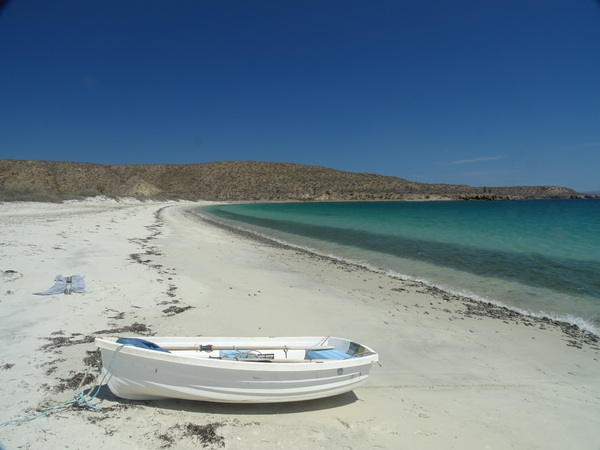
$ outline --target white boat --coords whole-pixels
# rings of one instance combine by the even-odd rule
[[[118,397],[133,400],[152,400],[170,398],[229,403],[269,403],[307,400],[331,396],[348,392],[365,382],[374,362],[378,361],[377,353],[365,346],[346,339],[331,337],[152,337],[151,342],[141,338],[96,338],[95,345],[101,349],[103,367],[110,390]]]

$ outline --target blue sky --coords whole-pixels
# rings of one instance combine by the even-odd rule
[[[584,191],[600,190],[600,2],[596,0],[416,0],[253,0],[11,0],[0,14],[0,158],[75,161],[109,164],[194,163],[234,160],[275,161],[323,166],[341,170],[396,176],[419,182],[465,184],[474,186],[561,185]]]

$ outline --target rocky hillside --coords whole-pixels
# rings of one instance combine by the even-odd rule
[[[551,186],[527,187],[495,187],[477,188],[461,185],[427,184],[411,182],[401,178],[370,174],[345,172],[321,167],[284,163],[239,161],[178,165],[123,165],[113,166],[84,163],[44,161],[0,160],[0,200],[38,199],[44,200],[101,195],[181,199],[271,201],[323,201],[440,199],[491,200],[525,198],[568,198],[581,196],[571,189]]]

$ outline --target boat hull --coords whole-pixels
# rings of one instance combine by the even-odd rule
[[[283,359],[261,360],[228,360],[217,357],[218,352],[193,350],[168,353],[121,345],[114,339],[97,339],[96,344],[102,351],[103,368],[108,374],[108,387],[118,397],[133,400],[153,400],[170,398],[229,403],[270,403],[308,400],[341,394],[353,390],[366,381],[373,363],[377,360],[377,353],[361,345],[362,354],[344,359],[323,360]],[[314,345],[327,345],[346,352],[352,342],[344,339],[315,337],[317,338],[201,338],[203,342],[216,346],[230,345],[238,348],[259,349],[281,346],[286,348],[285,356],[299,352],[298,348]],[[200,338],[152,338],[153,342],[163,347],[176,346],[180,347],[202,345],[197,342]]]

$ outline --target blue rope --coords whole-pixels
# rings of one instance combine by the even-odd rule
[[[91,397],[89,400],[85,398],[85,395],[81,392],[75,392],[75,396],[74,400],[80,405],[84,404],[88,407],[96,410],[100,410],[103,408],[96,406],[93,405],[89,402],[93,399]]]
[[[33,420],[48,414],[63,407],[64,407],[69,404],[74,400],[71,399],[57,406],[32,417],[23,419],[15,419],[0,423],[0,427],[12,423],[25,422]]]
[[[91,402],[98,394],[106,378],[109,374],[116,356],[121,349],[128,344],[123,344],[118,348],[114,352],[107,370],[102,379],[97,385],[96,392],[88,398],[82,392],[76,391],[74,396],[72,399],[68,400],[61,404],[32,417],[23,419],[14,419],[0,423],[0,427],[13,423],[26,422],[33,420],[65,407],[70,404],[85,405],[90,408],[97,410],[101,410],[102,408],[91,404]]]

